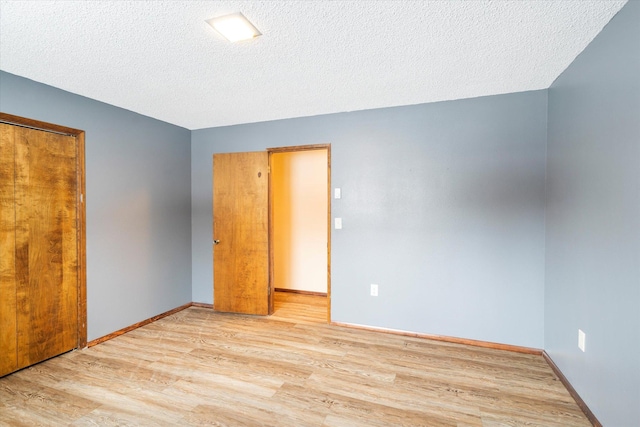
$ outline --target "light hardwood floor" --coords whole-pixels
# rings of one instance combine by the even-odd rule
[[[268,318],[214,313],[211,309],[192,307],[89,349],[71,352],[0,379],[0,425],[101,425],[183,426],[194,425],[237,426],[422,426],[489,427],[508,426],[585,427],[591,425],[542,357],[326,325],[326,302],[322,297],[277,293],[275,314]]]

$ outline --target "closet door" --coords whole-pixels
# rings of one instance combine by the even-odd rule
[[[75,348],[77,343],[78,295],[78,253],[77,176],[77,150],[75,137],[21,127],[14,127],[15,149],[15,197],[16,203],[15,252],[17,326],[17,356],[19,368],[36,363]]]
[[[80,268],[83,251],[80,241],[84,208],[80,208],[79,198],[83,176],[81,165],[83,141],[67,134],[51,132],[0,122],[0,376],[82,346],[86,343],[86,337],[84,304],[79,301],[79,296],[84,297],[84,270]],[[1,113],[0,119],[23,120]],[[38,126],[55,126],[23,119]],[[79,323],[79,306],[83,309]]]
[[[16,295],[15,258],[15,227],[14,160],[15,154],[14,149],[13,126],[5,124],[0,124],[0,376],[17,369]]]

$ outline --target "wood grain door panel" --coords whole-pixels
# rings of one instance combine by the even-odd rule
[[[213,222],[214,240],[219,241],[214,247],[214,307],[216,311],[263,315],[269,314],[269,249],[268,226],[268,152],[263,152],[215,154],[213,160]]]
[[[76,142],[74,137],[32,129],[16,128],[16,248],[18,343],[18,366],[27,366],[76,348],[77,336],[77,288],[78,278],[77,215]]]
[[[15,159],[14,127],[7,124],[0,123],[0,376],[18,369],[17,358],[16,294],[15,259],[15,195],[14,191]]]

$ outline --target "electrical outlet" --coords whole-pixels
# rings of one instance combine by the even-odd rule
[[[335,230],[342,229],[342,218],[335,218],[335,224],[334,228],[337,229]]]
[[[378,285],[376,284],[371,284],[370,291],[371,296],[378,296]]]
[[[579,349],[583,352],[585,352],[585,347],[586,335],[580,328],[578,331],[578,345]]]

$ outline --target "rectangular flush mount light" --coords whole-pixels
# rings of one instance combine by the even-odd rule
[[[205,21],[224,37],[231,42],[235,42],[239,41],[252,39],[261,35],[258,29],[250,22],[246,18],[242,13],[238,12],[233,14],[217,17]]]

